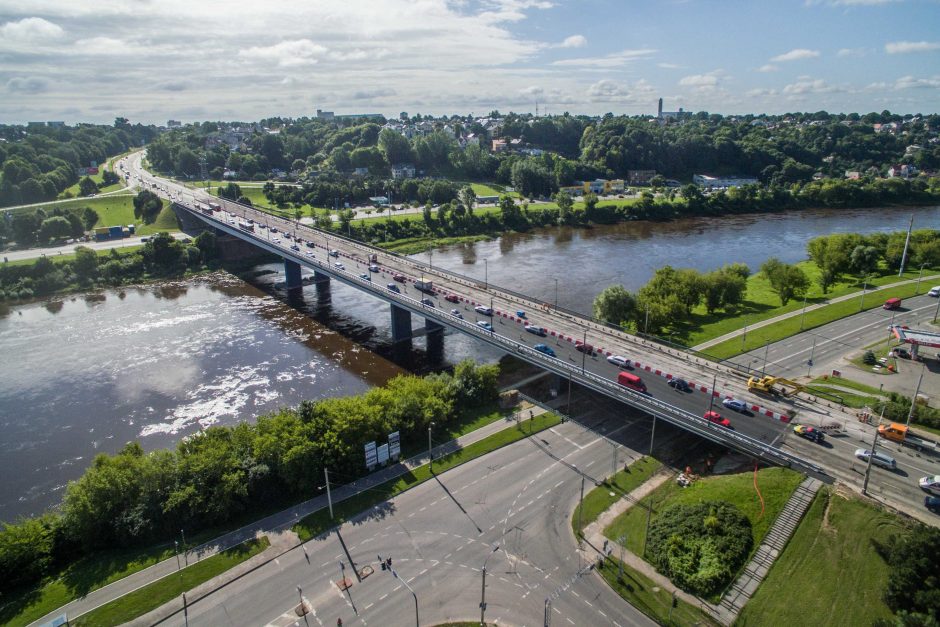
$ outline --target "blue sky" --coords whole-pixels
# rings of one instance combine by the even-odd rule
[[[483,114],[493,109],[550,112],[640,114],[655,112],[657,98],[664,98],[665,108],[722,113],[780,113],[790,111],[882,111],[936,113],[940,102],[940,3],[936,0],[675,1],[547,0],[333,0],[264,2],[237,0],[222,2],[101,0],[90,5],[67,0],[0,0],[0,122],[58,119],[109,122],[118,114],[142,122],[310,115],[318,108],[343,112]]]

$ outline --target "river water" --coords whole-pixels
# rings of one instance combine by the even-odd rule
[[[468,357],[481,361],[494,361],[500,354],[459,334],[447,334],[442,346],[426,346],[422,337],[406,348],[391,345],[387,306],[339,283],[324,291],[308,286],[301,298],[290,299],[275,285],[283,279],[277,264],[259,266],[247,282],[221,273],[183,282],[113,290],[14,307],[0,313],[0,521],[39,512],[60,501],[66,481],[77,478],[98,452],[113,453],[135,438],[148,450],[167,446],[211,424],[232,424],[301,400],[359,393],[405,371],[427,372]],[[805,257],[805,241],[821,233],[902,230],[914,213],[916,228],[940,228],[940,207],[896,210],[820,211],[689,219],[665,223],[631,223],[587,229],[560,228],[508,235],[493,241],[446,247],[433,252],[432,264],[553,301],[558,278],[558,304],[589,313],[594,296],[612,282],[637,290],[660,266],[692,267],[706,271],[731,262],[745,262],[754,270],[771,254],[791,263]]]

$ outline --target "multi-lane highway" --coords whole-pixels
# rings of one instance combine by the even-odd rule
[[[415,625],[415,602],[405,583],[415,591],[421,624],[480,619],[483,563],[487,566],[485,618],[488,624],[541,625],[546,599],[550,599],[551,625],[651,625],[655,624],[621,599],[585,567],[597,554],[592,548],[580,553],[569,522],[585,477],[585,490],[593,489],[594,480],[610,472],[612,463],[621,467],[638,456],[629,450],[648,445],[650,421],[644,417],[629,415],[615,419],[595,416],[593,422],[567,423],[463,465],[366,512],[336,530],[295,549],[188,608],[188,618],[178,614],[168,622],[179,625],[270,625],[289,626],[300,620],[294,612],[302,597],[315,613],[308,616],[307,625],[370,625]],[[368,565],[375,571],[359,583],[353,573],[353,562],[358,570]],[[392,558],[392,567],[399,579],[380,568],[379,558]],[[345,593],[336,584],[345,575],[354,582]],[[662,446],[669,437],[688,438],[679,431],[663,432]]]

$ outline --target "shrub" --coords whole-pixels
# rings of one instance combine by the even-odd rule
[[[733,504],[721,501],[707,501],[695,504],[677,504],[662,512],[651,525],[647,548],[649,561],[683,590],[700,595],[711,595],[721,590],[732,578],[749,554],[753,542],[750,520]]]
[[[877,362],[874,352],[871,350],[867,350],[863,356],[862,360],[864,364],[869,365],[873,365]]]

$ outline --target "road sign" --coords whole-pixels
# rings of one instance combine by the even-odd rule
[[[396,462],[399,458],[401,449],[400,444],[400,433],[397,431],[388,435],[389,451],[389,455],[392,460]]]
[[[389,457],[389,444],[384,444],[377,448],[378,462],[380,464],[384,464],[388,461]]]
[[[368,443],[364,446],[365,452],[365,460],[367,468],[371,471],[377,464],[376,443],[373,441]]]

